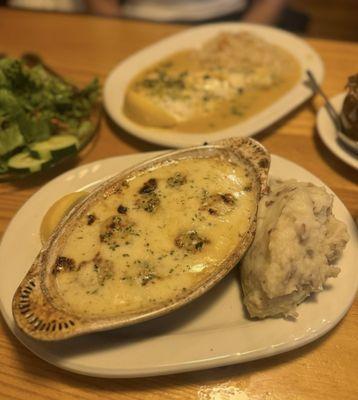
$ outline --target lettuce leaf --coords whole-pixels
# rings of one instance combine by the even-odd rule
[[[0,129],[0,156],[2,156],[10,152],[23,145],[24,143],[24,139],[20,131],[19,127],[15,124],[9,126],[5,129]]]

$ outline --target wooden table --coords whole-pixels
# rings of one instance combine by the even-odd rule
[[[0,318],[0,399],[141,399],[157,399],[274,400],[302,400],[339,399],[352,400],[358,398],[358,299],[348,314],[334,330],[319,340],[300,349],[271,358],[239,365],[191,373],[142,379],[110,380],[85,377],[65,372],[40,360],[18,342]],[[83,84],[96,74],[103,81],[108,73],[117,63],[136,51],[183,28],[179,26],[104,19],[94,17],[12,11],[0,8],[0,50],[16,57],[26,50],[40,53],[57,71]],[[334,156],[324,147],[315,130],[315,112],[322,101],[316,99],[306,103],[287,117],[257,137],[271,151],[298,163],[319,177],[337,193],[354,216],[358,216],[358,200],[357,173]],[[349,75],[357,72],[358,58],[358,44],[312,39],[307,40],[320,54],[326,66],[326,78],[323,86],[329,96],[341,92]],[[95,143],[79,160],[80,164],[111,156],[158,149],[158,147],[135,139],[103,118],[99,136]],[[14,184],[0,184],[0,231],[4,232],[9,221],[28,198],[50,179],[65,168],[51,172],[48,176]],[[215,395],[222,384],[226,387],[241,388],[247,395],[223,396]]]

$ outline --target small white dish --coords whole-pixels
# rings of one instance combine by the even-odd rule
[[[182,372],[228,365],[266,357],[294,349],[315,340],[333,328],[347,312],[354,299],[358,284],[356,261],[358,257],[358,234],[353,220],[342,202],[334,195],[334,214],[347,224],[350,240],[339,263],[342,270],[337,278],[329,280],[327,290],[313,297],[298,307],[299,317],[295,322],[282,319],[268,319],[261,321],[248,320],[243,308],[236,270],[201,298],[179,310],[161,318],[126,328],[83,336],[55,343],[36,341],[16,329],[12,314],[12,297],[18,285],[26,273],[41,247],[39,232],[40,224],[44,214],[54,201],[70,192],[89,189],[103,180],[135,164],[160,153],[156,152],[115,157],[81,166],[58,177],[44,186],[27,201],[11,221],[0,245],[0,309],[10,329],[23,344],[41,358],[61,368],[82,374],[110,378],[148,376]],[[318,185],[324,185],[320,180],[296,164],[277,156],[272,156],[271,176],[283,179],[295,178],[302,181],[309,181]],[[22,251],[17,250],[20,242]]]
[[[104,105],[111,118],[128,132],[144,140],[168,147],[180,147],[193,146],[229,137],[236,136],[242,137],[251,136],[266,128],[286,115],[313,95],[312,90],[303,84],[305,77],[305,71],[309,69],[314,75],[318,83],[322,82],[324,74],[324,67],[320,56],[305,41],[290,33],[282,30],[266,26],[244,23],[221,23],[204,25],[181,32],[147,47],[131,56],[122,62],[113,69],[106,80],[104,87]],[[127,87],[133,78],[141,71],[160,60],[176,52],[190,48],[198,48],[205,42],[221,32],[238,32],[241,31],[248,31],[257,35],[271,43],[280,46],[293,55],[301,65],[302,78],[293,88],[268,107],[246,120],[228,128],[210,133],[191,133],[147,127],[137,124],[128,118],[123,111],[123,104]]]
[[[358,156],[341,144],[342,143],[338,140],[336,127],[329,114],[323,105],[319,110],[317,116],[317,130],[320,137],[324,143],[330,150],[333,153],[344,162],[352,167],[358,171]],[[330,97],[330,102],[339,115],[341,112],[344,100],[346,93],[341,93],[331,98]]]

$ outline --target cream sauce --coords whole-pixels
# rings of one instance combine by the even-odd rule
[[[71,269],[59,264],[55,270],[58,292],[72,312],[91,316],[100,315],[127,314],[154,309],[188,293],[207,278],[224,259],[232,252],[249,228],[256,211],[256,190],[253,186],[246,166],[232,163],[217,157],[174,161],[154,168],[126,181],[122,190],[94,204],[85,216],[80,220],[69,236],[61,251],[62,260],[71,260]]]
[[[300,65],[292,55],[283,49],[265,42],[257,37],[246,33],[234,39],[229,34],[229,40],[242,40],[245,52],[263,52],[261,60],[254,56],[235,65],[231,62],[227,65],[222,61],[223,53],[229,51],[224,37],[215,39],[219,44],[218,57],[221,61],[215,62],[215,54],[209,57],[203,50],[189,50],[176,53],[158,63],[153,65],[134,78],[127,91],[124,106],[124,112],[131,119],[140,125],[161,127],[191,133],[213,132],[236,124],[252,116],[270,105],[287,92],[297,83],[301,75]],[[250,49],[251,43],[260,47]],[[220,54],[220,47],[224,48]]]

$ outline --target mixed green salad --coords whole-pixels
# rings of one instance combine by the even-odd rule
[[[71,154],[76,153],[83,143],[87,143],[88,137],[92,135],[96,127],[91,116],[99,98],[99,84],[96,78],[83,89],[77,88],[49,69],[40,62],[35,62],[30,65],[26,59],[16,59],[5,57],[0,59],[0,176],[9,173],[25,174],[39,171],[46,167]]]

